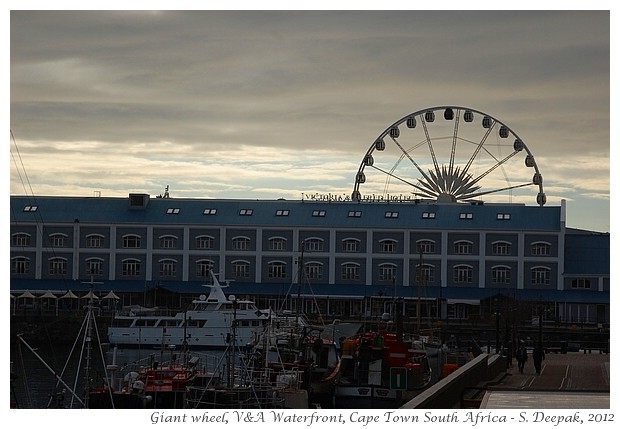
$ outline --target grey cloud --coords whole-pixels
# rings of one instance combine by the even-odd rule
[[[50,142],[97,142],[97,153],[123,153],[123,147],[132,147],[132,154],[146,164],[161,161],[168,152],[175,161],[209,159],[228,150],[225,161],[238,156],[240,166],[250,154],[240,148],[284,150],[336,150],[335,156],[357,165],[376,136],[395,121],[409,113],[434,105],[463,105],[489,113],[507,123],[528,144],[544,167],[556,157],[594,157],[603,165],[609,156],[610,54],[610,11],[105,11],[11,11],[11,16],[11,130],[19,141],[26,142],[23,155],[65,157],[76,148]],[[253,186],[229,182],[220,186],[245,189]],[[544,180],[559,179],[565,175],[555,171]],[[347,187],[334,180],[333,188]]]

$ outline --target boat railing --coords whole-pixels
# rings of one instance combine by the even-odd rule
[[[120,368],[119,372],[123,374],[129,374],[133,372],[138,373],[146,368],[161,368],[172,367],[182,365],[192,370],[205,373],[215,370],[221,360],[221,356],[206,353],[192,352],[188,356],[184,356],[181,350],[176,349],[174,350],[166,350],[162,352],[155,352],[131,362],[127,363]]]
[[[124,306],[116,311],[115,315],[125,317],[170,317],[176,315],[178,312],[178,310],[174,310],[166,307],[152,307],[130,306]]]

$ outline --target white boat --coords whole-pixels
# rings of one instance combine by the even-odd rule
[[[138,308],[130,307],[121,309],[115,316],[112,324],[108,329],[108,341],[113,345],[134,347],[139,346],[172,348],[187,346],[193,348],[226,348],[230,341],[232,328],[235,322],[237,344],[249,344],[257,339],[269,317],[268,313],[260,311],[252,300],[238,300],[233,295],[225,296],[224,289],[213,272],[210,272],[213,284],[203,285],[211,288],[209,295],[203,295],[193,300],[191,309],[171,315],[162,314],[156,309]]]

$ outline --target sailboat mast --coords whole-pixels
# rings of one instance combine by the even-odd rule
[[[420,333],[421,327],[421,295],[424,284],[425,278],[424,280],[423,257],[423,250],[421,245],[418,249],[420,255],[420,259],[418,269],[418,281],[417,302],[416,306],[417,326],[417,333]]]
[[[302,285],[305,280],[304,252],[305,248],[305,241],[301,241],[301,251],[299,263],[299,272],[297,281],[298,283],[297,295],[296,308],[296,317],[295,324],[298,325],[301,311],[301,289]]]
[[[89,297],[87,313],[86,328],[86,335],[85,339],[86,343],[86,351],[85,380],[84,384],[85,388],[84,408],[89,408],[90,384],[90,375],[92,347],[92,327],[93,309],[94,283],[93,274],[91,273],[89,292]]]

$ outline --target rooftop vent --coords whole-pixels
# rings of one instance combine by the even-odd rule
[[[130,193],[129,196],[129,208],[134,210],[145,209],[148,204],[150,196],[147,194],[134,194]]]

